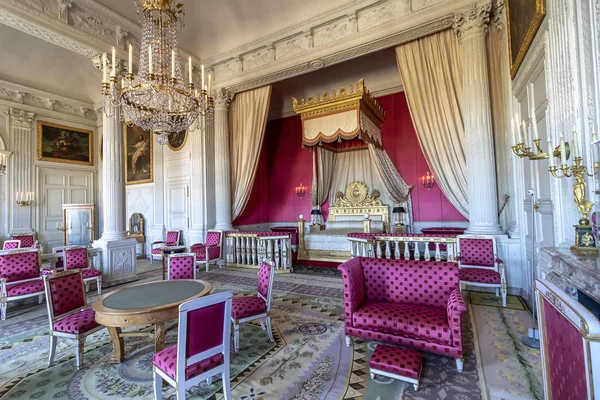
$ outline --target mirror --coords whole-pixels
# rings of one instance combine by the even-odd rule
[[[142,215],[138,213],[133,213],[130,218],[129,221],[129,235],[143,234],[144,232],[144,220]]]
[[[95,211],[95,204],[65,204],[63,207],[63,218],[64,244],[68,246],[74,245],[87,246],[94,240],[94,235],[95,223],[94,219]]]

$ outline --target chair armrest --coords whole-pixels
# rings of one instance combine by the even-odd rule
[[[448,323],[450,328],[452,332],[452,337],[454,347],[462,347],[462,325],[461,316],[463,312],[467,311],[467,307],[461,294],[458,289],[454,289],[451,293],[447,305]]]
[[[195,243],[197,244],[192,244],[190,247],[190,252],[202,251],[206,246],[202,243]]]
[[[338,270],[341,272],[344,284],[344,299],[345,321],[347,328],[352,326],[352,314],[363,305],[366,299],[365,292],[365,285],[361,259],[357,257],[350,260],[338,266]]]
[[[454,258],[454,262],[457,262],[457,264],[460,260],[461,258],[462,257],[458,256]]]
[[[165,242],[163,241],[158,241],[151,243],[151,246],[153,246],[157,244],[165,244]]]

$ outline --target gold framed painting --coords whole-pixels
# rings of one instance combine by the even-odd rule
[[[509,51],[511,71],[511,78],[514,79],[535,36],[546,14],[546,0],[507,0],[506,5],[508,32]]]
[[[169,148],[174,151],[178,151],[182,149],[185,145],[187,140],[188,132],[186,129],[185,131],[175,132],[177,133],[172,133],[168,135],[168,141],[167,143]]]
[[[152,183],[154,178],[153,169],[153,136],[151,131],[146,131],[130,123],[125,123],[123,128],[124,134],[125,171],[126,185],[131,185],[148,183]]]
[[[94,165],[93,149],[94,143],[94,131],[71,127],[39,120],[37,122],[37,152],[38,160],[45,161],[90,166]]]

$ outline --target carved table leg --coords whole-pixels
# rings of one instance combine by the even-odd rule
[[[110,361],[112,363],[119,363],[123,362],[124,358],[124,343],[123,338],[121,335],[121,328],[115,327],[107,327],[110,335],[113,342],[114,352],[113,356]]]
[[[165,346],[165,335],[166,331],[165,327],[165,323],[164,322],[162,323],[156,323],[155,326],[155,353],[157,353],[163,350]]]

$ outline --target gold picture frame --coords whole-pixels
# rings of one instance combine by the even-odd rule
[[[100,134],[99,145],[99,157],[100,161],[103,161],[103,136],[104,135]]]
[[[125,173],[125,179],[126,185],[134,185],[154,182],[153,150],[154,136],[151,131],[145,131],[129,122],[125,122],[123,127],[124,141]]]
[[[507,26],[510,63],[511,79],[514,79],[534,38],[538,31],[546,14],[546,0],[506,0]],[[511,17],[511,9],[514,16]]]
[[[185,145],[187,141],[188,134],[188,130],[183,131],[169,134],[167,138],[167,144],[170,149],[174,151],[178,151],[182,149]],[[183,135],[183,137],[180,136]]]
[[[37,120],[37,156],[38,160],[87,166],[94,166],[94,131],[90,130],[72,127],[40,120]]]

